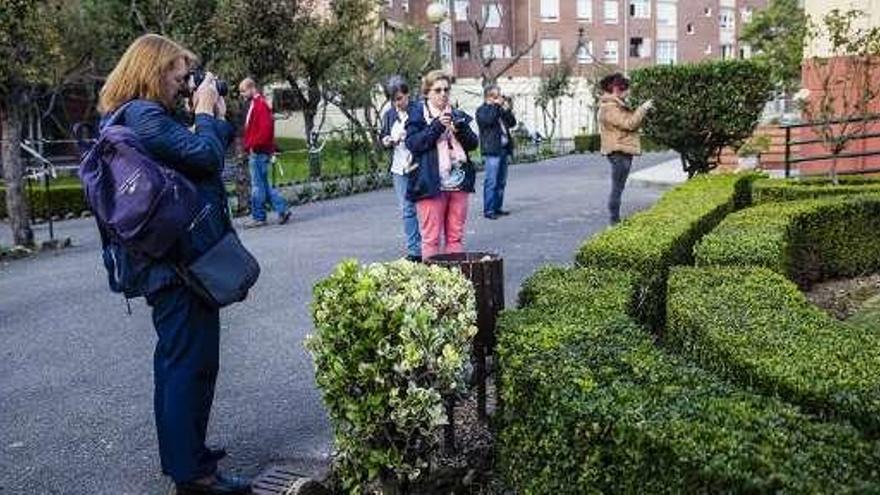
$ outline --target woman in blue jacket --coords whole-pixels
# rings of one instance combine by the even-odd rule
[[[449,103],[451,80],[443,71],[432,71],[423,77],[422,87],[423,99],[410,107],[409,115],[406,125],[406,146],[413,155],[413,163],[418,166],[408,174],[407,198],[416,203],[422,242],[422,258],[427,259],[439,253],[455,253],[463,251],[463,240],[468,209],[468,195],[474,192],[475,171],[467,153],[477,148],[480,142],[470,126],[472,119],[465,113],[451,107]],[[445,239],[445,248],[441,246],[441,238]]]
[[[121,112],[118,122],[131,128],[146,151],[156,159],[180,172],[193,182],[209,214],[196,217],[188,233],[166,259],[148,259],[104,237],[104,258],[110,277],[111,288],[130,297],[144,296],[152,309],[152,316],[158,339],[154,355],[154,406],[162,470],[175,481],[178,493],[250,493],[246,481],[217,473],[217,462],[226,452],[206,448],[205,440],[219,365],[219,310],[203,301],[177,277],[174,266],[200,254],[232,227],[225,206],[225,192],[221,177],[225,151],[233,134],[233,127],[225,121],[226,106],[223,98],[218,95],[214,75],[208,74],[193,94],[192,105],[195,115],[195,129],[191,131],[172,116],[179,98],[187,83],[187,73],[197,57],[173,41],[158,35],[144,35],[132,43],[108,78],[100,93],[99,109],[106,119]]]

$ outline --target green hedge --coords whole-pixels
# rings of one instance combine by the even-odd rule
[[[814,421],[779,400],[739,390],[719,379],[660,350],[649,335],[624,314],[639,277],[623,271],[600,269],[545,269],[527,280],[521,298],[524,309],[504,313],[499,324],[498,354],[500,373],[499,391],[503,402],[498,440],[498,471],[517,492],[526,494],[653,493],[838,493],[852,490],[879,491],[877,471],[880,453],[846,423]]]
[[[763,266],[788,276],[802,287],[807,287],[813,282],[839,276],[853,276],[880,269],[880,203],[880,196],[859,195],[847,198],[836,197],[778,203],[767,203],[732,214],[695,247],[695,258],[698,266],[717,265]]]
[[[47,218],[51,215],[62,217],[69,213],[79,215],[88,209],[82,188],[79,184],[53,185],[50,190],[52,207],[50,211],[46,193],[42,186],[34,186],[28,194],[29,203],[33,218]],[[0,218],[5,218],[7,214],[6,210],[5,189],[0,188]]]
[[[662,325],[663,319],[666,275],[670,266],[691,263],[694,244],[732,211],[750,204],[750,183],[759,176],[751,174],[697,177],[667,193],[649,210],[635,214],[618,225],[592,238],[581,247],[576,257],[577,265],[630,270],[639,275],[641,287],[636,309],[639,319],[652,325],[655,329]]]
[[[847,325],[837,321],[809,303],[797,287],[781,275],[764,268],[701,268],[679,267],[670,274],[667,315],[666,342],[704,366],[732,379],[758,387],[770,396],[777,394],[810,410],[842,415],[874,437],[880,432],[880,337],[876,329]]]
[[[575,151],[579,153],[594,152],[598,152],[601,147],[601,136],[598,134],[581,134],[574,136],[574,143]]]
[[[880,193],[880,179],[871,177],[853,176],[840,177],[840,184],[836,186],[827,179],[820,179],[816,178],[795,180],[771,179],[762,179],[755,182],[752,187],[753,200],[755,204],[816,198],[828,196],[835,196],[870,193]]]

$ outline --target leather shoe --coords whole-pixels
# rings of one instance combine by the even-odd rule
[[[505,210],[496,210],[495,213],[495,215],[500,216],[505,216],[510,215],[510,212]]]
[[[244,478],[223,474],[217,471],[210,482],[205,482],[195,481],[176,484],[176,491],[177,495],[200,495],[204,494],[215,495],[241,495],[251,493],[250,485],[250,481]]]
[[[422,258],[421,256],[411,255],[407,255],[405,259],[411,262],[417,263],[421,263],[422,262]]]

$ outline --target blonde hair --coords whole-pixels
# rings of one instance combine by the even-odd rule
[[[451,86],[452,83],[451,78],[447,73],[442,70],[433,70],[424,75],[422,81],[422,87],[421,87],[423,95],[427,95],[432,87],[437,81],[444,80]]]
[[[172,40],[156,34],[148,34],[139,37],[130,45],[108,77],[100,92],[98,110],[103,114],[110,113],[127,101],[138,98],[162,102],[161,95],[165,77],[179,59],[183,59],[189,66],[197,62],[197,57],[191,52]]]

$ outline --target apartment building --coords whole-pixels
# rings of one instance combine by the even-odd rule
[[[441,53],[457,78],[480,77],[477,49],[502,61],[535,41],[534,48],[505,75],[512,77],[539,77],[546,68],[565,58],[580,66],[588,66],[597,61],[615,66],[624,71],[649,65],[691,62],[708,59],[749,58],[751,48],[738,42],[742,26],[749,21],[754,12],[766,6],[768,0],[448,0],[449,20],[440,27]],[[433,33],[433,29],[424,14],[430,0],[387,0],[388,18],[397,22],[418,25]],[[481,46],[476,46],[477,40],[467,19],[485,19],[487,29]]]

